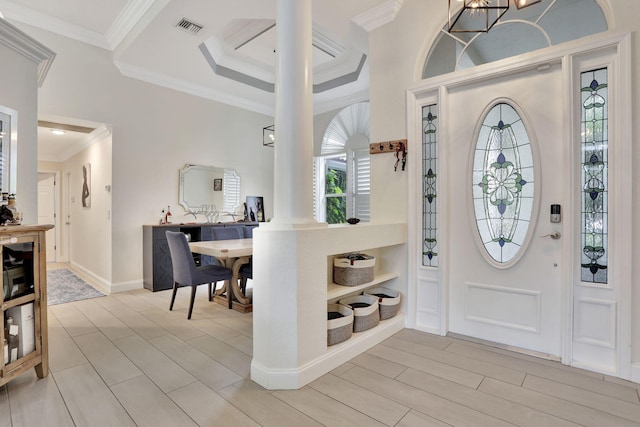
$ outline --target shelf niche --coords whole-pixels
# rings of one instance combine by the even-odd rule
[[[396,267],[406,250],[406,223],[382,224],[364,223],[356,225],[317,225],[295,228],[269,224],[254,231],[254,290],[253,296],[254,354],[251,367],[251,379],[268,389],[298,389],[342,364],[404,328],[405,320],[402,312],[367,331],[356,333],[349,340],[333,346],[327,347],[327,304],[349,295],[361,293],[364,289],[375,286],[385,286],[400,290],[407,289]],[[374,281],[355,287],[333,284],[333,258],[349,252],[362,252],[376,256],[376,266],[374,270]]]

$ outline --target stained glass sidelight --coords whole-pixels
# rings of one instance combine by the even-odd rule
[[[581,281],[602,284],[607,284],[608,246],[608,89],[608,71],[606,67],[581,73],[581,90],[582,112],[581,126],[582,142],[582,173],[581,186],[582,190],[581,215],[582,244],[581,275]]]
[[[437,131],[437,104],[422,107],[423,148],[422,159],[423,163],[422,167],[423,177],[423,266],[438,266],[437,239],[437,183],[436,179],[437,161],[438,156],[437,147],[438,132]]]
[[[517,111],[508,103],[500,103],[492,107],[485,117],[477,138],[474,157],[472,191],[476,223],[481,241],[490,257],[499,264],[505,264],[514,259],[519,252],[526,238],[533,209],[534,195],[534,172],[533,157],[529,137],[523,122]]]

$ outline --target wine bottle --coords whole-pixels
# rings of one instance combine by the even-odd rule
[[[170,210],[170,206],[168,206],[166,214],[166,223],[168,224],[172,224],[172,214]]]
[[[257,218],[258,222],[263,222],[263,209],[261,204],[258,200],[256,209],[257,211]]]
[[[9,352],[8,345],[8,341],[5,337],[3,346],[4,350],[4,363],[5,365],[9,363]]]
[[[166,210],[162,209],[161,214],[160,221],[159,219],[159,224],[162,225],[166,223],[166,218],[165,211]]]

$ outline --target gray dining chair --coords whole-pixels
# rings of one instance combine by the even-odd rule
[[[252,273],[252,257],[249,262],[249,263],[245,264],[240,267],[239,273],[240,283],[239,285],[242,293],[246,296],[246,291],[247,279],[253,280]]]
[[[242,227],[234,226],[224,227],[213,227],[213,240],[223,240],[240,239],[244,238]]]
[[[197,286],[203,284],[208,284],[208,289],[209,301],[211,301],[214,289],[213,284],[219,281],[230,281],[232,277],[232,273],[230,269],[217,265],[196,266],[194,259],[185,234],[178,232],[166,231],[166,235],[169,247],[173,269],[173,291],[169,309],[172,310],[176,295],[177,289],[180,287],[192,286],[192,289],[187,319],[191,319]]]

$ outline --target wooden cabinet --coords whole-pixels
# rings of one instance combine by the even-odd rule
[[[219,239],[215,235],[223,235],[228,238],[247,238],[252,236],[252,230],[258,223],[220,223],[218,224],[179,224],[157,225],[143,225],[143,280],[144,288],[154,291],[166,290],[173,288],[173,273],[171,259],[165,232],[170,231],[181,231],[189,236],[190,241],[207,241]],[[213,263],[213,258],[207,256],[194,254],[194,259],[197,264],[207,265]],[[221,229],[228,231],[235,231],[235,233],[216,233]]]
[[[45,232],[53,227],[52,225],[37,225],[33,226],[0,226],[0,248],[2,256],[3,280],[3,290],[0,297],[2,316],[0,316],[0,337],[3,343],[6,338],[12,344],[17,343],[0,362],[0,386],[29,369],[34,367],[38,377],[42,378],[48,375],[47,303],[46,292],[46,251]],[[8,355],[9,361],[4,361]]]

